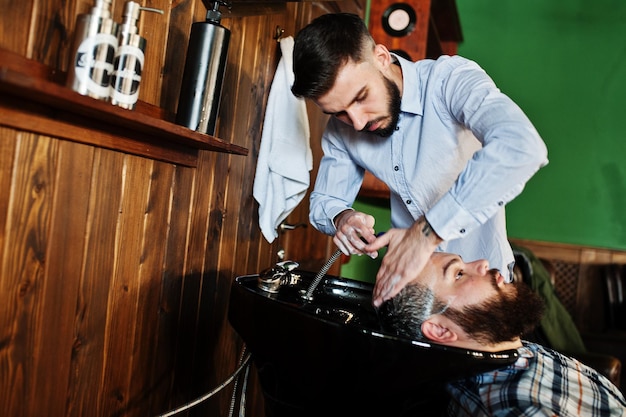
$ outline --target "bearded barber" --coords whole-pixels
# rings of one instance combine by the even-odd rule
[[[323,112],[331,116],[322,138],[323,155],[310,201],[310,221],[315,228],[334,237],[335,244],[347,255],[367,255],[375,258],[379,249],[388,247],[376,277],[373,298],[375,307],[394,296],[409,282],[417,277],[434,251],[458,253],[465,259],[486,259],[509,280],[514,260],[507,236],[504,206],[523,191],[525,184],[540,168],[548,163],[546,146],[525,114],[510,98],[503,94],[480,66],[474,62],[458,56],[443,56],[435,60],[427,59],[411,62],[390,52],[384,45],[375,43],[363,21],[356,14],[338,13],[319,16],[297,34],[294,47],[294,95],[312,100]],[[376,238],[374,217],[351,209],[360,188],[366,169],[389,187],[392,229]]]

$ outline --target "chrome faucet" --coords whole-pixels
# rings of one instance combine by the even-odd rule
[[[273,293],[277,293],[282,285],[296,285],[300,280],[301,276],[291,272],[300,265],[296,262],[287,260],[277,263],[274,267],[267,269],[260,273],[258,280],[258,286],[261,290]]]

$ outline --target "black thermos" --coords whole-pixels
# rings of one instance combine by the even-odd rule
[[[205,22],[193,22],[190,35],[176,117],[176,123],[206,134],[214,135],[221,96],[223,79],[226,65],[230,31],[221,25],[221,13],[219,9],[220,4],[230,7],[230,2],[219,0],[213,2],[213,7],[208,9]]]

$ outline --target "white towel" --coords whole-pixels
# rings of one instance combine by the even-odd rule
[[[310,133],[305,101],[294,96],[290,89],[294,81],[292,65],[294,39],[290,36],[281,39],[280,46],[282,54],[270,89],[261,139],[253,190],[253,196],[259,204],[259,225],[266,240],[271,243],[278,235],[277,228],[281,223],[303,199],[309,186],[312,166],[312,154],[310,146]]]

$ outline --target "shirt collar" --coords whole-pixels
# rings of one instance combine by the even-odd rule
[[[419,92],[420,91],[416,68],[414,63],[399,56],[392,53],[392,55],[399,63],[402,69],[403,87],[401,105],[401,111],[414,114],[421,115],[423,114],[423,104]]]

